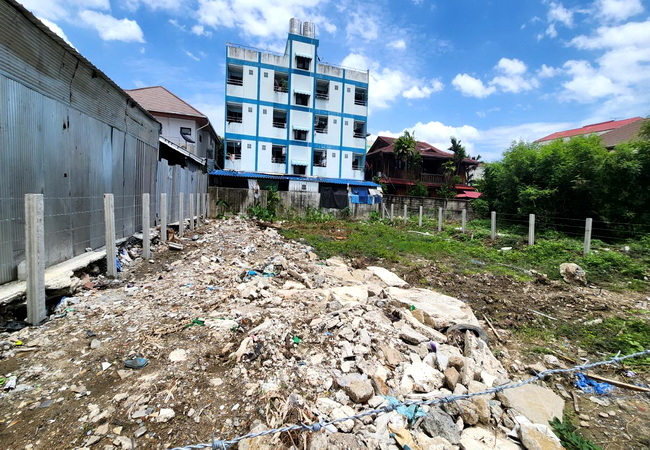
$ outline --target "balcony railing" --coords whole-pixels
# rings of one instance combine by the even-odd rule
[[[421,181],[427,183],[440,183],[440,184],[444,183],[444,175],[438,174],[432,174],[422,173],[421,176]]]
[[[317,90],[316,94],[316,98],[318,99],[325,100],[329,100],[329,93],[327,92],[318,92]]]
[[[233,122],[238,123],[242,123],[242,119],[243,120],[241,115],[227,115],[226,121],[229,123]]]
[[[366,137],[366,133],[364,132],[355,131],[354,133],[354,137],[357,138],[364,138]]]
[[[227,84],[235,85],[239,86],[243,86],[243,78],[240,78],[231,77],[227,78]]]
[[[275,85],[274,87],[274,91],[277,92],[286,93],[288,92],[288,88],[284,86]]]
[[[285,129],[286,127],[286,122],[282,121],[273,121],[273,126],[274,128],[278,128]]]
[[[367,106],[367,99],[355,99],[354,104],[356,105],[363,106]]]
[[[272,163],[281,164],[285,164],[286,162],[286,157],[284,156],[280,157],[272,157]]]
[[[316,133],[326,134],[328,133],[328,129],[327,126],[315,126],[314,129]]]

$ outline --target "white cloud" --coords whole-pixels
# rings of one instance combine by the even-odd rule
[[[64,32],[61,27],[60,27],[55,23],[43,18],[37,18],[42,22],[53,32],[63,39],[67,44],[76,49]]]
[[[497,64],[496,68],[502,71],[506,75],[510,76],[521,75],[525,73],[527,69],[526,65],[521,61],[515,58],[516,59],[501,58]]]
[[[590,63],[586,61],[572,61],[565,62],[564,67],[572,79],[562,84],[565,90],[562,96],[564,100],[575,100],[581,103],[589,103],[594,102],[603,97],[612,95],[622,93],[622,89],[614,83],[607,77],[592,67]]]
[[[84,10],[79,13],[79,19],[86,25],[96,30],[102,40],[109,41],[136,42],[145,43],[143,33],[136,21],[128,19],[118,19],[108,14],[104,14],[99,12],[88,10]]]
[[[402,50],[406,49],[406,43],[404,39],[398,39],[393,41],[392,41],[387,44],[388,47],[398,50]]]
[[[379,34],[379,27],[374,16],[365,14],[358,12],[356,12],[351,14],[346,27],[347,36],[349,40],[354,40],[355,38],[359,38],[365,41],[372,41],[377,39]]]
[[[595,15],[607,22],[619,22],[627,19],[644,11],[644,8],[640,0],[598,0],[595,5],[596,9]]]
[[[133,11],[137,10],[141,6],[145,5],[148,9],[155,10],[178,11],[185,2],[182,0],[124,0],[123,3],[126,9]]]
[[[199,6],[196,12],[199,24],[208,27],[217,28],[239,29],[242,34],[259,38],[284,38],[289,30],[289,22],[292,17],[308,18],[320,27],[329,32],[334,32],[337,28],[324,17],[317,13],[317,6],[326,0],[234,0],[230,1],[222,0],[199,0]]]
[[[543,64],[539,70],[538,68],[537,75],[538,77],[543,78],[551,78],[556,76],[562,73],[563,72],[561,68],[557,68],[549,66]]]
[[[187,56],[195,61],[199,61],[201,60],[200,58],[196,56],[192,53],[186,50],[184,50],[184,52]]]
[[[588,36],[584,35],[579,36],[570,41],[570,45],[582,49],[611,49],[625,47],[636,46],[646,48],[650,48],[650,20],[643,22],[629,22],[623,25],[607,27],[599,27],[596,31],[595,35]]]
[[[419,99],[426,98],[430,97],[433,93],[442,91],[444,87],[443,83],[436,79],[432,79],[429,83],[424,85],[420,87],[416,85],[413,86],[409,89],[403,92],[402,96],[408,99]]]
[[[548,21],[552,23],[561,23],[569,28],[573,26],[573,12],[567,9],[560,3],[551,2],[547,16]]]
[[[204,36],[209,37],[213,36],[211,31],[207,31],[203,25],[194,25],[191,30],[192,33],[199,36]]]
[[[81,9],[87,9],[110,10],[110,5],[109,0],[22,0],[19,2],[23,5],[38,17],[54,21],[62,19],[70,19],[72,14]]]
[[[457,74],[452,81],[452,83],[456,89],[460,91],[463,95],[472,97],[483,98],[488,96],[496,92],[496,88],[493,86],[485,86],[482,81],[467,74],[463,73],[464,74]]]

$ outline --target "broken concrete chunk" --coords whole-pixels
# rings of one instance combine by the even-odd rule
[[[532,384],[528,384],[517,388],[505,390],[497,394],[497,398],[501,401],[504,406],[515,410],[527,418],[532,422],[546,425],[550,421],[555,417],[562,421],[564,405],[564,400],[550,389],[540,386]]]
[[[444,438],[452,444],[458,444],[460,440],[460,434],[451,416],[435,405],[429,411],[422,423],[422,429],[430,436],[434,438],[437,436]]]
[[[366,269],[372,273],[388,286],[392,286],[402,288],[407,287],[408,283],[392,272],[382,267],[371,266]]]

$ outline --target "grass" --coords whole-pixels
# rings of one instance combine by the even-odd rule
[[[418,227],[417,220],[411,220],[406,223],[399,221],[392,224],[387,220],[377,220],[365,222],[354,222],[338,220],[312,214],[306,220],[290,222],[284,232],[285,236],[305,242],[313,247],[321,257],[340,255],[353,258],[364,257],[373,260],[382,260],[396,264],[405,264],[417,258],[439,262],[446,262],[460,273],[490,272],[499,275],[511,275],[521,279],[530,279],[531,270],[545,273],[552,279],[559,279],[559,264],[566,262],[575,262],[586,271],[588,282],[603,285],[615,289],[647,290],[650,286],[647,280],[650,263],[650,238],[630,245],[629,252],[620,251],[621,246],[614,248],[600,241],[592,242],[593,252],[583,257],[582,241],[565,236],[553,231],[541,233],[534,246],[527,246],[527,238],[519,229],[501,230],[498,239],[494,242],[489,239],[489,221],[479,220],[469,222],[467,234],[448,225],[444,232],[438,233],[436,223],[425,219],[422,227]],[[500,250],[505,247],[513,247],[509,250]]]

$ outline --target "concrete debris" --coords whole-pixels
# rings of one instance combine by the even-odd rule
[[[273,226],[260,229],[254,222],[232,217],[198,229],[199,239],[175,239],[167,244],[153,242],[154,264],[144,260],[138,247],[120,251],[123,271],[115,282],[106,283],[98,273],[87,280],[93,285],[41,327],[26,327],[13,333],[0,333],[0,341],[18,340],[37,350],[19,354],[15,345],[0,346],[0,358],[12,373],[0,373],[7,381],[2,392],[4,424],[23,423],[10,430],[23,445],[57,441],[62,447],[165,448],[190,444],[188,436],[209,439],[215,430],[226,438],[291,424],[325,421],[350,416],[388,403],[388,396],[400,401],[425,399],[480,391],[512,380],[494,355],[471,308],[463,301],[431,290],[410,288],[403,280],[385,268],[352,269],[342,258],[319,260],[308,246],[284,239]],[[412,448],[433,449],[520,448],[502,432],[513,428],[515,415],[526,415],[532,425],[519,425],[520,441],[544,444],[551,436],[536,424],[546,425],[553,416],[562,417],[563,400],[546,387],[530,385],[496,395],[449,403],[443,408],[426,406],[335,423],[326,433],[284,433],[241,442],[239,448],[394,449],[400,441]],[[32,406],[46,404],[52,420],[35,435]],[[148,361],[137,370],[126,370],[124,361]]]
[[[574,263],[562,263],[559,268],[560,274],[566,283],[582,285],[587,285],[586,275],[585,271],[578,265]]]

